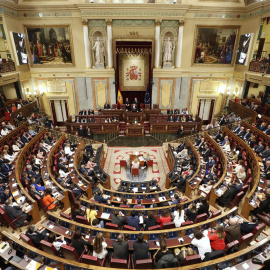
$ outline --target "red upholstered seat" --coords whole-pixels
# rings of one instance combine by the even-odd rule
[[[231,209],[236,206],[238,206],[241,200],[244,196],[244,192],[242,191],[238,193],[230,204],[230,209]]]
[[[118,259],[113,258],[113,253],[112,255],[111,261],[110,263],[110,267],[112,268],[116,268],[129,269],[130,261],[130,254],[128,260]]]
[[[13,230],[13,234],[14,232],[14,231],[17,227],[15,226],[15,222],[19,220],[21,217],[22,219],[22,215],[12,221],[7,215],[5,210],[1,207],[0,208],[0,216],[2,216],[8,226],[10,226]],[[21,233],[21,229],[19,227],[19,229]]]
[[[132,231],[136,231],[136,228],[131,226],[125,225],[124,224],[123,230]]]
[[[86,254],[82,255],[80,262],[83,263],[93,265],[104,267],[106,259],[106,255],[102,260],[97,258],[97,257],[89,255],[84,255]]]
[[[120,167],[127,167],[127,163],[126,160],[120,160]]]
[[[21,240],[26,243],[34,247],[36,247],[28,236],[23,233],[22,233],[19,235]]]
[[[207,218],[208,218],[206,213],[200,215],[198,215],[195,220],[194,223],[194,224],[202,222],[207,220]]]
[[[234,241],[229,243],[225,246],[225,251],[228,255],[232,250],[232,249],[239,246],[239,241],[237,240]]]
[[[59,256],[59,253],[58,252],[53,245],[53,244],[43,240],[40,241],[40,246],[43,251],[47,253],[55,256]]]
[[[241,239],[239,241],[239,251],[244,249],[247,248],[248,244],[249,245],[253,238],[253,234],[252,233],[248,233],[250,234],[247,234],[241,237]]]
[[[148,231],[158,230],[162,229],[160,227],[160,225],[158,225],[154,226],[150,227],[149,226]]]
[[[136,175],[139,177],[139,169],[137,168],[132,168],[132,178],[135,174]]]
[[[168,223],[163,223],[163,229],[168,229],[175,228],[176,227],[174,222],[166,222]]]
[[[147,163],[147,167],[149,167],[153,166],[153,160],[148,160]]]
[[[263,223],[260,224],[254,228],[253,232],[252,230],[253,238],[255,241],[257,238],[265,228],[266,225]]]
[[[150,109],[150,104],[145,104],[145,109]]]
[[[107,223],[106,224],[105,228],[108,229],[119,230],[119,228],[117,224]]]
[[[195,254],[197,255],[188,256],[184,259],[183,264],[185,265],[189,265],[196,264],[201,262],[201,258],[199,254]]]
[[[63,212],[62,213],[61,211],[60,216],[69,220],[73,220],[72,219],[70,215]]]
[[[76,222],[87,225],[91,225],[87,219],[86,217],[81,216],[77,215],[76,218]]]
[[[221,215],[222,211],[220,210],[216,210],[218,211],[213,212],[211,218],[217,217],[217,216]]]
[[[181,228],[182,227],[188,226],[193,224],[193,221],[186,221],[188,222],[184,222],[181,224]]]
[[[81,258],[85,251],[81,254],[81,256],[80,258],[75,249],[76,248],[66,245],[62,245],[60,249],[61,249],[62,254],[64,258],[69,260],[76,261],[80,261]]]
[[[132,268],[135,269],[152,269],[153,263],[151,256],[151,253],[150,256],[148,259],[137,260],[135,261],[133,256],[131,256],[131,260]]]

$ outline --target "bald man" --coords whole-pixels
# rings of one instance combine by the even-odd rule
[[[225,228],[226,235],[230,241],[240,240],[241,236],[242,236],[241,233],[240,225],[237,218],[231,218],[226,220],[225,219],[225,224],[229,224],[230,225]]]

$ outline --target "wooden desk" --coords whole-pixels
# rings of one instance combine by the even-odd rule
[[[138,156],[134,155],[130,155],[130,167],[132,167],[132,163],[135,159],[140,157],[140,156],[143,157],[143,155],[138,155]],[[140,161],[139,159],[140,165],[140,167],[144,167],[144,160]]]
[[[143,120],[143,113],[141,112],[134,112],[128,111],[124,114],[126,114],[126,121],[132,121],[136,119],[137,119],[138,122],[142,122]]]
[[[135,137],[140,136],[144,136],[144,124],[142,121],[141,123],[135,124],[133,124],[127,123],[126,128],[126,136]]]

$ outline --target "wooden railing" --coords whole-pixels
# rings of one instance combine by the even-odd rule
[[[221,148],[212,137],[209,136],[208,133],[205,133],[205,137],[210,143],[219,155],[220,157],[220,162],[222,165],[222,170],[223,172],[217,183],[214,185],[210,192],[209,203],[211,205],[215,207],[216,201],[218,197],[218,196],[215,192],[215,188],[219,186],[223,181],[227,173],[227,169],[228,165],[227,163],[227,159],[222,149]]]
[[[15,174],[16,179],[20,189],[33,206],[31,213],[34,221],[38,221],[41,219],[38,205],[37,203],[24,188],[20,180],[22,178],[20,178],[24,169],[28,157],[31,153],[35,144],[36,144],[45,133],[47,131],[43,130],[39,133],[21,150],[16,163]]]
[[[254,255],[256,250],[264,250],[270,240],[270,235],[263,240],[252,245],[243,250],[234,253],[217,259],[191,265],[174,268],[167,268],[170,270],[183,270],[198,269],[202,269],[205,267],[209,268],[214,269],[224,262],[229,261],[237,268],[235,269],[243,269],[243,266],[237,266],[238,262],[238,258],[243,256],[248,259],[243,261],[242,264],[246,262],[250,267],[249,268],[253,270],[257,270],[261,268],[261,265],[255,265],[251,263],[251,259]],[[11,242],[11,247],[15,243],[20,246],[24,247],[26,249],[26,253],[29,257],[29,253],[32,253],[40,255],[36,259],[38,262],[40,256],[40,260],[44,258],[48,261],[52,261],[58,263],[58,269],[65,269],[66,265],[75,269],[79,268],[83,270],[89,269],[96,270],[110,270],[111,268],[92,265],[82,263],[69,260],[49,254],[48,253],[29,245],[15,237],[15,236],[2,230],[1,234]],[[25,267],[29,262],[25,262],[24,258],[20,264],[19,264],[12,260],[9,262],[17,268],[21,269],[25,269]],[[12,254],[8,253],[9,249],[0,254],[3,259],[7,261],[10,256],[16,254],[16,252],[13,248]],[[261,255],[257,255],[261,260]],[[116,270],[121,270],[118,268],[113,268]],[[269,253],[266,259],[269,259]],[[41,264],[44,262],[40,261]]]
[[[270,117],[264,116],[266,115],[261,115],[261,120],[267,123],[268,123],[269,126],[270,124]]]
[[[259,106],[262,106],[262,102],[256,99],[251,98],[247,97],[245,99],[249,101],[249,104],[253,102],[255,104]],[[266,107],[265,114],[268,114],[270,111],[270,104],[265,103],[264,105],[265,109]]]
[[[10,121],[14,126],[16,121],[15,120],[18,114],[21,113],[24,118],[26,118],[31,115],[34,111],[35,108],[37,108],[37,102],[35,101],[33,102],[32,102],[15,111],[11,113]]]
[[[15,67],[15,63],[12,61],[8,61],[4,63],[1,63],[0,68],[0,74],[2,73],[6,73],[16,71]]]
[[[17,96],[16,98],[8,100],[5,102],[4,101],[4,106],[8,106],[13,104],[17,104],[16,103],[19,99]]]
[[[238,115],[243,119],[243,118],[252,117],[252,123],[255,123],[256,121],[257,115],[256,111],[254,111],[244,106],[239,103],[237,103],[234,101],[230,100],[229,103],[229,109],[236,113]]]
[[[11,131],[6,135],[4,137],[0,138],[0,146],[2,146],[9,143],[9,142],[14,140],[12,139],[17,136],[21,131],[27,129],[27,127],[26,123],[23,123],[23,124]]]
[[[249,201],[253,195],[259,183],[260,175],[260,169],[258,161],[254,151],[240,138],[236,135],[230,130],[226,128],[222,129],[225,133],[225,134],[232,138],[235,141],[246,150],[247,158],[249,164],[249,168],[251,168],[251,174],[252,180],[250,186],[251,191],[249,193],[245,198],[244,201],[244,206],[242,209],[241,214],[244,218],[248,218],[250,211],[254,209],[254,208],[249,202]],[[249,125],[248,125],[248,126],[252,127]]]
[[[193,174],[192,176],[186,183],[185,195],[189,197],[190,196],[192,191],[198,187],[199,183],[194,187],[192,187],[190,183],[192,182],[195,177],[197,177],[201,169],[201,161],[200,156],[198,152],[191,141],[187,138],[186,141],[186,145],[189,146],[192,152],[196,158],[197,169],[196,170]]]

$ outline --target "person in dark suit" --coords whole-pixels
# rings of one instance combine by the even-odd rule
[[[105,199],[102,195],[101,191],[99,190],[96,194],[95,196],[94,194],[94,200],[101,204],[102,203],[106,204],[110,204],[110,200],[109,199]]]
[[[144,240],[144,235],[141,233],[139,233],[138,236],[137,241],[134,242],[133,247],[134,251],[133,254],[135,261],[138,260],[148,259],[149,257],[149,243],[145,241]]]
[[[94,121],[95,123],[94,118],[90,117],[89,119],[88,117],[88,122],[90,123],[94,123]]]
[[[180,142],[176,150],[177,153],[181,152],[184,148],[186,146],[184,144]]]
[[[30,223],[26,221],[26,218],[29,216],[24,212],[26,207],[24,206],[22,209],[18,206],[13,206],[12,204],[12,200],[11,198],[7,200],[5,204],[5,211],[7,215],[12,221],[20,217],[21,215],[21,218],[17,220],[14,224],[17,227],[19,227],[23,225],[27,225]]]
[[[270,155],[270,146],[268,145],[267,144],[265,150],[264,150],[258,154],[260,155],[259,156],[262,158],[268,158]]]
[[[81,136],[85,136],[85,130],[83,126],[81,124],[80,127],[78,130],[78,135]]]
[[[71,246],[74,247],[75,251],[77,252],[78,256],[81,256],[85,248],[85,246],[88,246],[90,249],[91,243],[92,242],[84,240],[84,238],[83,238],[80,230],[76,230],[71,240]]]
[[[84,109],[80,111],[79,114],[80,115],[87,115],[87,113],[85,109]]]
[[[116,241],[113,242],[113,258],[120,259],[128,260],[129,254],[129,248],[128,241],[124,241],[124,236],[123,234],[119,234]]]
[[[250,212],[254,215],[260,214],[260,215],[264,213],[262,212],[268,212],[268,209],[270,205],[270,188],[267,188],[265,192],[266,198],[266,199],[257,204],[257,205],[254,210],[253,210]]]
[[[130,110],[130,102],[128,98],[127,97],[125,101],[126,109],[126,110]]]
[[[173,115],[170,115],[168,118],[168,122],[174,122],[174,118]]]
[[[240,132],[241,128],[241,124],[237,124],[239,125],[232,131],[236,134],[238,134]]]
[[[262,131],[268,135],[270,135],[270,125],[268,125],[268,127],[264,130],[266,131]]]
[[[256,226],[258,226],[257,218],[253,215],[252,215],[248,217],[249,222],[244,222],[243,220],[239,220],[238,223],[240,223],[240,229],[242,234],[247,234],[252,232]]]
[[[129,226],[136,228],[137,232],[138,231],[142,228],[141,227],[139,224],[139,218],[140,217],[136,216],[136,211],[134,210],[131,211],[131,216],[127,217],[127,222]]]
[[[111,217],[111,223],[114,224],[118,225],[119,229],[121,230],[123,226],[126,222],[126,218],[123,214],[122,212],[117,209],[115,210],[114,211],[114,212]]]
[[[82,120],[78,117],[76,117],[75,122],[76,123],[80,123],[81,121]]]
[[[245,131],[244,127],[241,127],[239,132],[236,134],[241,138],[243,138],[246,132]]]
[[[18,144],[22,147],[24,147],[25,144],[24,143],[19,136],[18,138],[17,136],[17,141],[15,142],[20,143]]]
[[[157,221],[154,215],[154,212],[152,211],[148,211],[147,214],[147,218],[144,219],[145,228],[144,229],[145,231],[149,229],[147,228],[158,225]]]
[[[138,105],[134,104],[132,104],[131,109],[132,112],[137,112],[138,110]]]
[[[229,184],[229,187],[224,193],[217,201],[220,206],[224,207],[229,205],[230,203],[235,197],[239,191],[238,190],[236,186],[232,185]]]
[[[138,108],[139,105],[139,102],[137,98],[136,96],[133,102],[133,104],[136,104]]]
[[[43,147],[43,143],[40,143],[38,147],[38,150],[42,152],[43,154],[43,156],[45,156],[47,152],[45,148]]]
[[[181,122],[181,116],[178,115],[175,119],[175,122]]]
[[[182,137],[183,136],[185,131],[184,130],[183,126],[181,126],[178,130],[177,135],[178,133],[178,137]]]
[[[264,168],[264,172],[267,180],[270,180],[270,160],[269,160],[267,161],[266,162]]]
[[[206,161],[207,163],[208,159],[209,155],[210,157],[211,151],[208,145],[206,143],[205,147],[205,151],[202,151],[202,155],[204,159],[204,161]]]
[[[254,147],[254,151],[258,154],[262,152],[264,149],[263,142],[260,141],[258,145]]]
[[[12,195],[8,187],[7,186],[4,190],[0,190],[0,202],[1,204],[5,204],[5,203],[9,198],[12,199]]]
[[[168,113],[166,114],[173,115],[173,110],[172,109],[168,109],[167,112]]]
[[[243,140],[247,141],[246,142],[250,140],[251,136],[251,134],[250,129],[245,130],[247,131],[245,135],[243,136]]]
[[[94,115],[94,110],[88,109],[88,115]]]
[[[46,240],[49,234],[47,230],[46,229],[42,231],[42,233],[39,232],[35,227],[35,225],[30,225],[27,231],[26,232],[26,237],[27,235],[35,246],[36,248],[40,248],[40,241],[42,240]]]
[[[109,105],[106,101],[104,105],[104,109],[110,109],[110,103]]]
[[[22,142],[25,144],[29,142],[29,140],[26,135],[26,132],[23,132],[23,134],[21,138]]]
[[[199,209],[198,207],[197,214],[200,215],[206,213],[208,217],[209,215],[209,211],[208,213],[209,209],[209,204],[206,198],[202,198],[200,204]]]
[[[2,163],[0,169],[1,167],[1,172],[5,175],[10,175],[12,170],[12,167],[10,163],[9,164],[9,160],[5,159],[4,158],[4,163]]]

